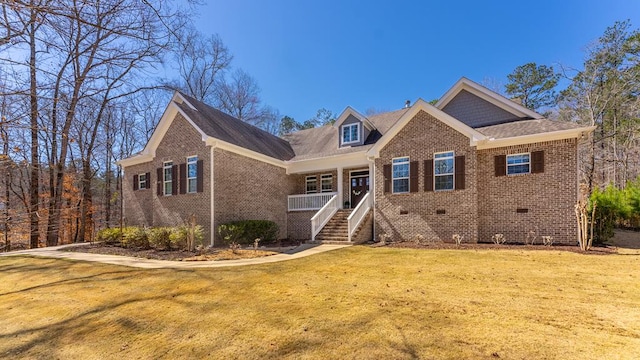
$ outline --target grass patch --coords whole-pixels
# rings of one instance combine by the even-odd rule
[[[77,359],[128,358],[322,359],[333,358],[454,359],[571,359],[634,358],[640,351],[640,256],[626,255],[591,256],[557,251],[423,250],[353,247],[291,261],[247,267],[183,270],[143,270],[102,264],[33,258],[0,257],[0,358],[54,358]]]

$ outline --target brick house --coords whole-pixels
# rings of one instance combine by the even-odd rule
[[[556,242],[572,244],[577,241],[574,206],[578,196],[578,142],[595,129],[571,123],[552,121],[463,77],[434,106],[420,99],[412,105],[398,110],[366,117],[348,106],[334,124],[293,133],[279,138],[241,121],[179,92],[175,93],[148,143],[140,153],[119,162],[125,168],[123,185],[125,220],[128,225],[160,226],[181,224],[192,214],[204,228],[210,244],[217,244],[215,229],[219,225],[232,220],[255,219],[271,220],[279,225],[281,238],[322,241],[366,241],[384,233],[396,239],[411,239],[419,234],[428,239],[449,241],[453,234],[464,235],[464,242],[489,242],[494,233],[503,233],[508,242],[522,242],[530,231],[554,237]]]

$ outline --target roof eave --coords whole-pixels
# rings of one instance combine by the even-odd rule
[[[509,146],[534,143],[574,138],[581,138],[587,135],[596,129],[596,126],[588,126],[590,127],[585,127],[548,132],[518,136],[495,139],[493,138],[489,138],[484,141],[478,142],[477,147],[478,150],[489,149]]]

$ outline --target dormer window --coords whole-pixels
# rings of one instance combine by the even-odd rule
[[[360,142],[360,123],[351,123],[353,124],[342,125],[342,143],[343,145],[356,143]]]

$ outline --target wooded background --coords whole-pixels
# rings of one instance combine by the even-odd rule
[[[89,241],[98,229],[120,224],[120,171],[114,161],[130,156],[144,147],[174,90],[178,89],[242,120],[279,135],[332,122],[337,117],[333,111],[321,108],[313,118],[300,122],[261,102],[259,85],[250,75],[233,65],[233,56],[218,34],[200,34],[189,21],[198,4],[187,2],[180,6],[169,0],[112,0],[94,1],[60,0],[1,0],[0,33],[0,136],[2,143],[0,158],[0,233],[0,248],[50,246],[62,243]],[[488,86],[555,120],[598,126],[581,151],[581,178],[588,192],[609,183],[621,188],[640,173],[639,64],[640,34],[628,21],[614,23],[602,36],[587,46],[584,63],[579,69],[560,65],[550,66],[531,63],[517,67],[509,76],[505,87]],[[164,66],[171,68],[173,77],[167,78],[162,70]]]

